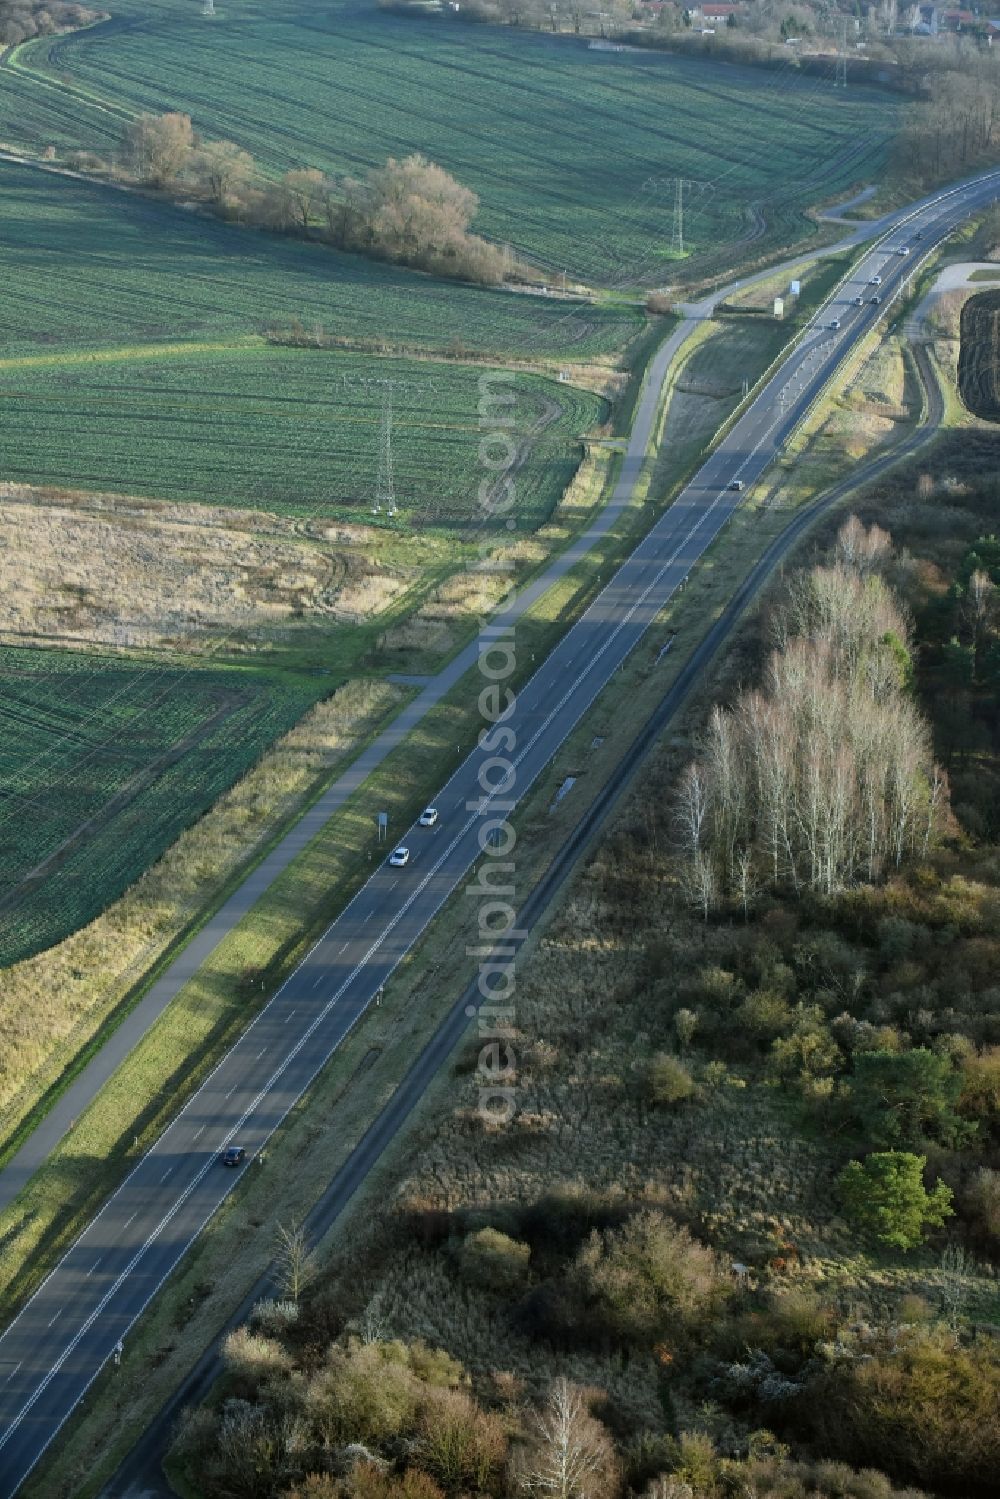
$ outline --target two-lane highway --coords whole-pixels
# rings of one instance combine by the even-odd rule
[[[511,834],[504,822],[727,521],[858,339],[870,330],[921,257],[970,213],[1000,197],[1000,174],[992,174],[922,204],[866,255],[848,285],[839,288],[704,466],[519,693],[506,719],[492,729],[433,799],[441,814],[434,828],[415,826],[401,839],[411,857],[400,869],[386,863],[377,870],[128,1177],[0,1338],[0,1497],[13,1496],[129,1329],[238,1179],[255,1172],[254,1158],[444,903],[477,864],[493,869],[501,885]],[[516,631],[499,616],[484,633],[484,687],[509,648],[516,652]],[[230,1171],[219,1154],[232,1141],[246,1148],[246,1163]],[[628,453],[630,473],[641,465],[642,449]]]

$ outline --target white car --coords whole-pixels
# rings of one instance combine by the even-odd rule
[[[853,305],[856,307],[862,307],[864,304],[864,300],[863,296],[858,295],[853,300]]]
[[[826,325],[830,331],[836,331],[840,329],[841,323],[839,319],[833,319]]]
[[[421,827],[432,827],[437,823],[439,816],[438,808],[433,807],[427,807],[421,814],[418,820]]]
[[[869,278],[868,285],[871,286],[878,286],[882,284],[882,279],[881,275],[877,274]]]
[[[901,257],[910,255],[910,250],[908,246],[897,247],[896,254]]]
[[[409,862],[410,852],[408,848],[404,847],[398,847],[393,851],[389,857],[388,863],[394,867],[403,867]]]

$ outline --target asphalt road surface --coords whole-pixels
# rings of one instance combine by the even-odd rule
[[[462,764],[434,799],[440,816],[434,828],[414,827],[399,841],[411,851],[405,867],[380,866],[120,1187],[0,1338],[0,1499],[15,1494],[105,1363],[241,1175],[254,1170],[254,1158],[450,895],[488,869],[495,884],[510,883],[507,818],[719,532],[839,365],[880,316],[923,255],[972,212],[1000,197],[1000,172],[925,201],[864,256],[850,284],[834,293],[777,372],[691,482],[522,689],[510,714]],[[518,638],[500,622],[491,628],[498,648],[484,662],[483,688],[490,687],[489,670],[502,677],[505,652]],[[245,1163],[231,1170],[220,1164],[220,1152],[234,1141],[246,1149]]]
[[[472,641],[431,678],[416,681],[420,690],[343,770],[317,799],[176,953],[143,996],[56,1098],[0,1172],[0,1209],[12,1201],[70,1131],[114,1073],[188,981],[276,879],[365,780],[413,732],[429,711],[454,687],[477,661],[477,642]],[[506,620],[517,618],[607,536],[632,498],[636,478],[642,468],[665,385],[678,353],[700,321],[713,316],[716,307],[740,287],[745,288],[801,264],[801,256],[717,289],[684,309],[684,318],[658,348],[648,367],[627,447],[627,459],[612,494],[591,523],[501,610]],[[832,256],[877,237],[898,215],[856,226],[850,235],[823,251]],[[40,171],[49,169],[37,162],[30,164]]]
[[[519,908],[518,921],[531,934],[602,827],[654,744],[682,709],[691,690],[740,621],[744,611],[816,520],[848,496],[857,486],[869,484],[932,441],[944,417],[944,400],[923,345],[913,346],[926,400],[925,420],[908,437],[864,463],[859,470],[800,509],[747,576],[689,658],[605,786],[576,823],[543,876]],[[319,1245],[352,1200],[468,1030],[471,1012],[483,1004],[476,981],[455,1002],[371,1125],[310,1210],[303,1224],[309,1246]],[[185,1408],[200,1404],[224,1369],[221,1349],[226,1333],[246,1322],[257,1301],[278,1294],[272,1265],[250,1290],[215,1339],[151,1421],[101,1491],[100,1499],[168,1499],[174,1492],[163,1475],[163,1464],[177,1419]]]

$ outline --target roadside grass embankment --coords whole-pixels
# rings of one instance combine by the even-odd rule
[[[427,578],[424,603],[378,637],[362,636],[376,677],[352,679],[309,713],[300,725],[280,741],[119,900],[100,916],[52,948],[7,970],[0,1020],[6,1014],[5,1066],[0,1069],[0,1123],[3,1159],[9,1157],[78,1072],[84,1061],[246,876],[415,690],[384,679],[393,668],[425,673],[438,668],[471,637],[481,617],[513,579],[526,583],[575,537],[598,507],[615,460],[606,451],[595,450],[585,461],[549,523],[539,532],[502,548],[490,570],[451,574],[438,588]]]
[[[376,812],[388,809],[392,827],[405,827],[471,744],[479,725],[467,702],[475,703],[476,671],[428,713],[402,748],[395,750],[267,892],[185,988],[16,1201],[0,1217],[0,1240],[6,1245],[0,1280],[0,1308],[8,1315],[41,1277],[42,1269],[70,1240],[123,1174],[135,1153],[144,1149],[265,1000],[296,965],[301,955],[370,874],[376,854],[374,834]],[[599,588],[602,571],[606,574],[644,526],[638,501],[624,512],[615,528],[519,621],[519,638],[525,650],[521,673],[531,673],[531,652],[544,653]]]
[[[470,975],[464,950],[474,936],[467,902],[459,892],[437,916],[435,927],[386,986],[381,1006],[372,1010],[269,1146],[259,1178],[267,1187],[266,1208],[253,1174],[218,1214],[129,1341],[121,1371],[104,1373],[62,1437],[59,1451],[28,1484],[28,1496],[95,1495],[138,1433],[271,1260],[277,1224],[301,1218],[383,1104]],[[758,556],[765,538],[759,512],[749,509],[734,518],[732,531],[693,575],[682,599],[674,602],[597,704],[590,720],[569,740],[514,820],[519,839],[518,892],[532,888],[581,814],[581,800],[594,797],[729,595],[738,578]],[[115,1148],[115,1135],[101,1133],[101,1114],[113,1113],[118,1131],[137,1091],[155,1087],[155,1080],[130,1061],[120,1090],[110,1087],[77,1126],[81,1142],[91,1142],[86,1157],[69,1155],[49,1176],[50,1192],[66,1194],[73,1172],[92,1176],[99,1168],[103,1181],[59,1242],[64,1245],[124,1171],[130,1152],[120,1154],[114,1176],[95,1159],[98,1148]],[[245,960],[250,942],[259,962],[275,936],[276,914],[262,903],[239,949]],[[441,737],[441,773],[454,764],[459,711],[453,707]],[[536,621],[522,621],[518,628],[518,659],[529,664],[532,644],[542,645]],[[299,925],[309,886],[304,868],[299,868],[282,907],[296,906]],[[579,777],[571,793],[553,808],[555,792],[570,773]],[[190,1018],[183,994],[172,1008],[180,1025]],[[212,1001],[214,987],[199,990],[193,1013]],[[184,1095],[174,1093],[161,1118],[173,1113]],[[21,1260],[26,1248],[23,1236],[8,1251]],[[186,1046],[181,1056],[186,1084],[191,1064]],[[56,1251],[54,1237],[42,1247],[46,1261]],[[242,1029],[253,1010],[246,1007],[233,1030]],[[140,1137],[140,1147],[156,1133],[155,1125]],[[375,792],[371,812],[388,794]],[[779,529],[773,514],[767,539]],[[370,1213],[378,1196],[365,1195]],[[363,1090],[356,1086],[363,1061]],[[18,1300],[28,1287],[22,1275]]]
[[[703,634],[769,540],[783,530],[789,517],[753,498],[737,514],[729,528],[597,704],[592,718],[567,743],[516,819],[520,837],[519,888],[530,889],[581,814],[581,801],[594,797]],[[130,1342],[124,1366],[135,1373],[125,1387],[104,1375],[87,1403],[87,1421],[73,1420],[56,1465],[46,1464],[43,1482],[61,1482],[57,1475],[91,1473],[94,1481],[84,1492],[93,1493],[162,1400],[270,1259],[274,1221],[302,1213],[303,1199],[275,1201],[268,1228],[249,1235],[244,1211],[261,1219],[249,1200],[236,1199],[218,1216]],[[443,910],[434,927],[387,987],[383,1004],[372,1016],[375,1026],[391,1026],[395,1015],[402,1025],[395,1047],[380,1053],[365,1074],[370,1107],[361,1118],[348,1104],[349,1134],[357,1136],[393,1087],[443,1008],[443,997],[458,992],[469,973],[462,955],[467,930],[460,896]],[[316,1161],[313,1191],[327,1181],[349,1146],[324,1110],[344,1085],[345,1071],[367,1056],[368,1021],[351,1040],[353,1064],[346,1048],[322,1074],[305,1109],[273,1140],[264,1170],[293,1185],[304,1180],[299,1166],[290,1172],[284,1150],[308,1112],[323,1159]],[[238,1252],[240,1265],[239,1286],[220,1270]],[[570,773],[578,777],[571,793],[555,805],[555,792]],[[518,638],[521,661],[534,638],[530,629]],[[363,1196],[370,1212],[379,1195],[369,1196],[370,1181]],[[138,1393],[124,1402],[117,1392],[124,1387]],[[180,1337],[172,1325],[179,1319],[188,1323]],[[111,1447],[101,1447],[102,1433],[111,1438]],[[444,1076],[437,1089],[452,1085]],[[330,1140],[338,1142],[332,1158]]]

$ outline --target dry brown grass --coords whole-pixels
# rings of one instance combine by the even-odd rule
[[[382,567],[369,556],[375,537],[363,527],[316,527],[266,514],[77,494],[3,483],[0,487],[0,641],[37,637],[68,643],[147,648],[183,642],[187,649],[211,637],[237,630],[244,642],[265,642],[288,632],[295,620],[362,620],[380,615],[413,583],[414,571],[397,565]]]
[[[982,286],[971,286],[955,288],[941,293],[934,300],[925,317],[925,323],[935,337],[951,339],[958,339],[962,308],[967,300],[981,290]]]
[[[415,613],[392,626],[379,637],[379,647],[392,651],[417,652],[443,656],[453,651],[474,625],[491,611],[510,588],[510,574],[478,569],[455,574],[435,589]]]
[[[728,299],[730,305],[743,309],[771,312],[774,298],[779,296],[784,297],[789,314],[794,311],[795,299],[788,295],[790,284],[794,278],[804,282],[816,274],[818,262],[814,260],[804,260],[798,265],[784,270],[737,292]]]
[[[51,949],[6,970],[0,997],[0,1141],[5,1139],[163,951],[331,769],[350,754],[403,697],[400,689],[382,681],[350,682],[314,708],[264,755],[262,760],[172,846],[125,895],[98,918]]]
[[[608,478],[610,453],[590,446],[549,521],[535,533],[519,535],[491,546],[484,559],[442,581],[412,613],[394,623],[378,637],[378,648],[410,658],[404,663],[409,670],[433,669],[458,648],[502,600],[515,582],[519,585],[563,547],[585,525],[603,493]]]
[[[913,420],[919,409],[919,395],[908,380],[902,341],[894,335],[879,343],[848,384],[817,435],[817,446],[829,452],[839,449],[845,459],[860,460],[880,444],[893,438],[899,426]]]
[[[676,906],[676,886],[663,861],[669,788],[688,747],[681,738],[665,744],[589,864],[577,877],[555,921],[519,966],[516,996],[517,1118],[507,1129],[484,1128],[477,1110],[476,1043],[471,1037],[431,1094],[401,1159],[385,1164],[367,1212],[343,1225],[329,1275],[333,1304],[349,1319],[374,1298],[384,1335],[425,1340],[453,1352],[482,1382],[508,1371],[537,1393],[558,1374],[607,1391],[615,1404],[653,1432],[664,1428],[661,1373],[654,1360],[638,1354],[625,1362],[579,1347],[568,1353],[539,1339],[497,1305],[496,1291],[463,1278],[452,1255],[421,1246],[420,1232],[392,1232],[391,1219],[432,1225],[451,1214],[471,1228],[490,1221],[517,1238],[517,1212],[555,1192],[610,1202],[661,1204],[731,1256],[780,1257],[794,1244],[790,1274],[812,1278],[847,1241],[836,1221],[832,1187],[834,1163],[825,1141],[802,1138],[787,1120],[780,1095],[689,1058],[699,1085],[697,1099],[674,1110],[649,1107],[643,1081],[644,1065],[656,1051],[676,1045],[669,1014],[677,983],[705,941],[700,927]],[[441,976],[433,969],[414,984],[409,1004],[420,1013],[430,1002]],[[543,818],[548,789],[535,797],[521,825]],[[663,978],[651,975],[650,956],[671,946]]]

